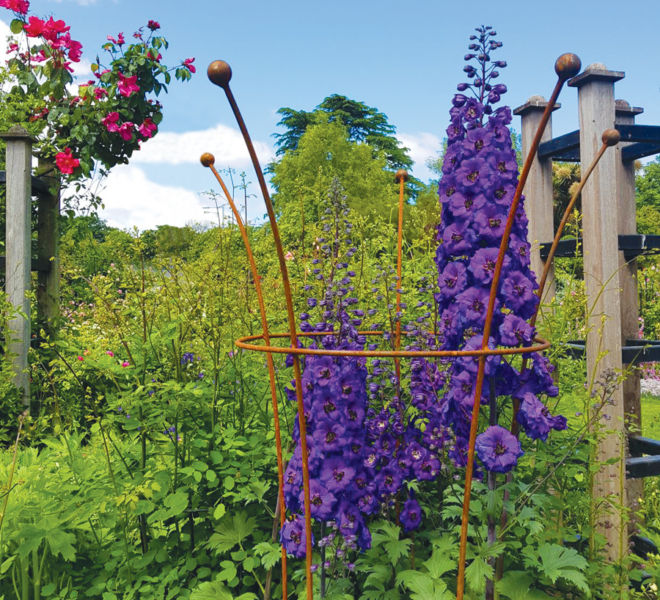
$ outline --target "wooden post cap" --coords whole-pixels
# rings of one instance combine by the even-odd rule
[[[396,183],[400,183],[402,181],[407,181],[409,177],[408,173],[405,169],[401,169],[396,172],[395,177],[395,181]]]
[[[218,60],[211,62],[207,70],[207,75],[210,81],[216,85],[223,88],[227,87],[232,76],[232,70],[228,63],[222,60]]]

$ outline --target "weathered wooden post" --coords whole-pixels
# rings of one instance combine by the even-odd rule
[[[624,254],[620,252],[619,261],[619,274],[621,289],[621,329],[622,343],[626,346],[626,341],[638,338],[639,324],[639,303],[636,258],[626,262]],[[618,199],[618,230],[620,234],[636,234],[636,212],[634,160],[624,161],[622,157],[622,149],[630,143],[623,142],[616,147],[616,184]],[[623,400],[628,434],[641,435],[641,377],[638,369],[632,369],[623,384]],[[632,512],[631,529],[635,526],[634,515],[639,510],[644,488],[643,479],[635,478],[627,481],[628,506]],[[615,100],[615,124],[633,125],[636,115],[643,112],[642,108],[632,107],[625,100]]]
[[[619,156],[614,152],[606,152],[582,192],[584,272],[588,304],[587,373],[590,382],[604,380],[609,373],[619,374],[622,370],[622,339],[618,236],[617,196],[619,192],[617,181]],[[624,414],[623,387],[617,383],[601,413],[603,430],[607,430],[599,442],[595,458],[602,465],[593,478],[593,493],[597,503],[596,526],[605,538],[607,555],[612,562],[619,562],[627,553],[627,535],[622,507],[626,505],[625,480],[625,460],[626,448]],[[580,127],[580,158],[583,171],[588,167],[602,143],[601,137],[604,130],[615,126],[614,83],[624,77],[624,73],[607,70],[603,64],[592,64],[581,74],[569,81],[568,85],[578,88]],[[612,459],[617,460],[611,464],[604,463]]]
[[[26,293],[30,289],[31,277],[31,182],[32,140],[27,131],[19,126],[15,126],[1,136],[7,142],[6,151],[6,255],[5,270],[6,292],[10,303],[21,313],[9,321],[7,335],[9,339],[8,348],[13,357],[13,363],[15,374],[14,383],[22,392],[24,406],[29,406],[30,392],[28,366],[28,352],[30,340],[30,303]]]
[[[60,209],[59,179],[55,174],[55,166],[49,161],[40,160],[38,168],[39,175],[50,190],[38,194],[37,215],[38,239],[38,274],[37,301],[38,315],[44,321],[43,325],[50,334],[54,333],[53,325],[59,316],[59,264],[58,239],[58,220]]]
[[[554,239],[553,210],[552,157],[541,158],[537,155],[532,163],[525,189],[525,208],[529,223],[529,229],[528,238],[531,245],[531,266],[538,278],[543,271],[544,263],[540,255],[540,245]],[[521,117],[522,145],[523,158],[527,156],[542,115],[547,103],[542,96],[532,96],[525,104],[515,109],[513,113]],[[555,284],[552,268],[548,276],[543,301],[551,300],[555,295]],[[552,117],[550,117],[541,140],[543,142],[552,140]],[[560,104],[556,104],[553,110],[559,109]]]

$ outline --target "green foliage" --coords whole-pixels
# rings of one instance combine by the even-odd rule
[[[278,155],[283,155],[288,151],[296,151],[302,137],[311,126],[326,122],[337,122],[345,127],[350,141],[368,145],[374,154],[383,153],[389,168],[393,170],[412,167],[413,161],[407,154],[408,149],[402,148],[395,136],[395,127],[388,122],[387,116],[376,109],[338,94],[334,94],[324,99],[314,111],[295,110],[287,107],[280,108],[277,113],[283,116],[277,125],[287,129],[284,133],[275,135]]]

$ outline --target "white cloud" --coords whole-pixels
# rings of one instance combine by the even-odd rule
[[[6,60],[8,59],[7,50],[7,38],[12,35],[8,24],[1,20],[0,21],[0,64],[4,65]]]
[[[438,156],[438,152],[442,150],[442,140],[437,136],[428,132],[419,132],[414,134],[401,133],[396,136],[402,144],[409,149],[410,156],[414,162],[413,169],[413,174],[421,180],[427,180],[435,176],[428,168],[426,164],[429,159],[433,159]]]
[[[218,168],[232,167],[237,168],[246,168],[250,163],[249,156],[241,135],[238,130],[222,124],[219,124],[210,129],[180,133],[166,132],[159,132],[155,138],[145,143],[140,151],[134,155],[132,159],[133,163],[156,163],[173,165],[187,163],[198,163],[202,153],[209,152],[214,154]],[[266,143],[255,140],[254,144],[256,152],[263,167],[274,158],[274,153],[271,147]]]
[[[141,169],[128,165],[115,167],[105,181],[104,189],[100,194],[106,207],[98,214],[112,226],[123,228],[153,229],[159,225],[167,224],[181,227],[187,224],[211,221],[211,217],[204,212],[202,199],[195,193],[182,187],[168,186],[151,181]]]

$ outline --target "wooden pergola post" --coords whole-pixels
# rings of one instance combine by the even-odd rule
[[[28,352],[30,341],[30,303],[26,293],[31,288],[31,180],[32,140],[27,131],[19,126],[15,126],[1,136],[6,142],[6,247],[5,272],[6,292],[10,303],[21,313],[9,320],[7,334],[9,351],[12,355],[15,374],[14,383],[22,392],[23,404],[28,408],[30,399],[30,390],[28,366]]]
[[[626,346],[626,340],[633,340],[638,337],[639,325],[639,301],[637,275],[637,259],[627,261],[621,252],[619,258],[619,274],[621,289],[621,329],[622,343]],[[618,226],[620,234],[636,234],[635,170],[633,161],[623,161],[622,156],[622,149],[629,144],[624,142],[615,147],[616,157],[616,185],[618,197]],[[641,376],[639,370],[633,368],[623,383],[623,393],[624,411],[626,418],[626,430],[629,435],[641,435]],[[634,478],[627,481],[628,506],[631,510],[631,519],[629,531],[636,527],[634,516],[640,509],[640,500],[643,496],[644,484],[642,478]],[[624,100],[615,100],[615,124],[633,125],[636,115],[643,112],[642,108],[632,106]]]
[[[59,178],[55,174],[55,165],[49,161],[40,160],[38,170],[43,182],[48,185],[49,191],[38,193],[37,216],[38,238],[38,257],[37,314],[44,321],[43,325],[49,334],[53,334],[55,330],[54,325],[59,315],[59,278],[58,219],[60,211]]]
[[[528,238],[531,245],[531,253],[530,257],[532,269],[538,278],[544,270],[544,263],[540,255],[540,244],[550,242],[554,239],[553,205],[552,158],[540,159],[537,154],[532,164],[525,188],[525,210],[528,217],[529,227]],[[521,117],[522,155],[526,157],[539,124],[544,110],[548,104],[542,96],[532,96],[525,104],[515,109],[513,113]],[[553,268],[550,269],[542,301],[555,297],[555,285]],[[540,142],[552,140],[552,117],[550,117]],[[560,104],[556,104],[552,110],[560,109]]]
[[[588,305],[587,362],[587,378],[590,383],[605,381],[608,376],[618,376],[622,370],[622,335],[618,235],[617,197],[619,192],[617,181],[620,159],[616,152],[606,152],[582,191],[584,272]],[[611,395],[601,412],[601,436],[594,459],[601,465],[593,477],[594,513],[596,527],[606,540],[606,550],[609,560],[617,563],[628,553],[627,534],[622,507],[626,506],[625,454],[626,450],[623,386],[619,383],[614,385]],[[614,83],[625,76],[622,72],[609,71],[602,64],[592,64],[581,74],[569,81],[569,85],[578,88],[580,127],[580,156],[583,173],[602,144],[601,136],[604,130],[615,126]],[[612,464],[604,464],[613,459]]]

